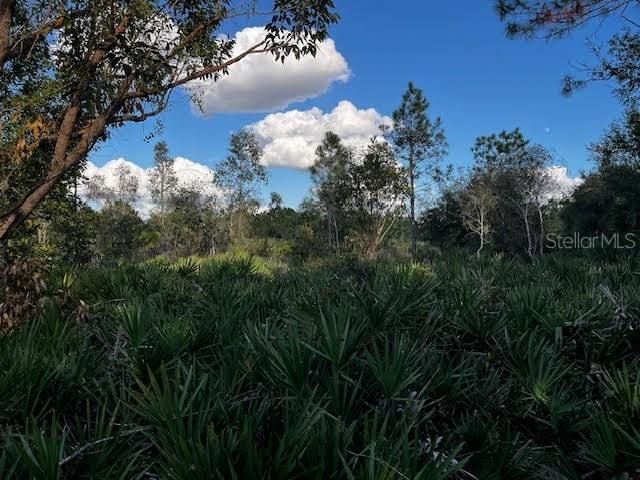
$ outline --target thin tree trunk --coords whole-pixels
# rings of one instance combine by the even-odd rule
[[[417,227],[415,215],[415,175],[414,171],[415,167],[413,160],[410,160],[410,193],[409,191],[410,199],[410,214],[411,236],[410,254],[414,259],[417,255]]]
[[[545,236],[544,220],[542,210],[539,206],[538,208],[538,212],[540,224],[540,239],[539,252],[541,257],[544,256],[544,234]]]
[[[211,246],[209,252],[210,256],[215,256],[216,254],[216,247],[215,236],[212,236],[211,242]]]
[[[512,198],[511,197],[507,197],[512,203],[520,213],[523,217],[523,221],[524,221],[527,238],[528,245],[527,252],[530,258],[533,258],[532,245],[532,241],[530,228],[528,216],[528,203],[523,206]]]
[[[480,245],[476,253],[478,259],[479,257],[480,259],[481,251],[483,250],[484,246],[485,226],[484,228],[484,210],[480,208]]]
[[[335,237],[336,247],[337,253],[340,254],[340,249],[339,236],[336,218],[337,217],[333,216],[333,225],[335,233]]]
[[[523,212],[525,227],[527,236],[528,246],[528,254],[530,258],[533,258],[532,243],[531,231],[530,228],[528,214],[528,205],[525,205]]]
[[[391,220],[387,226],[386,223],[386,217],[383,218],[378,229],[377,237],[375,242],[376,248],[383,242],[395,223],[397,217],[395,215],[391,217]]]

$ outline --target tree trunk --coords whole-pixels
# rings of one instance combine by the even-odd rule
[[[532,243],[531,232],[528,215],[528,205],[525,205],[524,209],[523,210],[523,214],[526,232],[528,244],[528,249],[527,251],[530,258],[533,258]]]
[[[410,215],[411,237],[410,253],[413,258],[416,258],[417,254],[417,227],[415,215],[415,172],[414,174],[415,166],[413,160],[410,160],[410,189],[409,193],[410,199]]]
[[[14,229],[18,227],[44,198],[56,183],[57,181],[64,172],[64,170],[59,170],[51,173],[47,178],[31,191],[19,205],[7,214],[0,218],[0,241],[5,241]]]
[[[31,214],[38,204],[42,201],[63,175],[85,158],[97,139],[104,133],[108,118],[114,109],[109,109],[93,121],[69,153],[67,154],[71,138],[73,134],[80,109],[79,104],[79,95],[75,96],[68,107],[59,128],[52,163],[44,179],[37,183],[13,209],[0,217],[0,242],[5,242],[10,234]]]
[[[0,71],[2,71],[9,55],[10,43],[10,32],[13,15],[15,4],[15,0],[0,0]]]
[[[133,77],[129,75],[123,81],[114,100],[105,111],[95,118],[83,132],[77,143],[69,152],[72,137],[77,128],[76,124],[81,110],[81,101],[86,92],[88,81],[86,76],[81,80],[66,109],[59,126],[53,156],[53,160],[44,179],[36,184],[26,196],[12,210],[0,217],[0,242],[5,242],[12,231],[16,229],[32,212],[64,174],[84,158],[97,140],[105,131],[109,118],[116,112],[133,81]],[[110,48],[115,45],[117,37],[125,32],[128,26],[129,16],[124,16],[114,31],[113,40],[95,50],[89,58],[87,64],[89,68],[95,67],[102,62]],[[3,36],[9,34],[2,29],[10,27],[15,0],[0,0],[0,42],[4,42]],[[8,46],[4,54],[0,45],[0,69],[4,66],[8,53]]]
[[[483,251],[484,245],[485,230],[484,223],[484,212],[481,208],[480,213],[480,245],[476,253],[478,259],[480,257],[482,249]]]
[[[544,224],[544,220],[542,210],[539,206],[538,208],[538,212],[540,224],[540,239],[539,252],[541,257],[544,256],[544,237],[545,233]]]

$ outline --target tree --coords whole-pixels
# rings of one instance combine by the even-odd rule
[[[495,194],[490,185],[481,178],[475,178],[471,182],[463,191],[461,198],[461,209],[464,225],[468,228],[470,232],[478,236],[479,244],[476,254],[479,258],[491,230],[491,220],[490,216],[496,203]]]
[[[141,235],[144,227],[144,223],[135,210],[129,204],[117,202],[108,205],[99,212],[97,220],[96,237],[96,247],[99,254],[108,259],[122,259],[131,260],[136,258],[142,245],[142,239]]]
[[[154,165],[149,175],[150,185],[150,191],[153,201],[157,203],[160,208],[161,222],[177,186],[178,181],[174,167],[174,159],[169,156],[166,142],[158,142],[154,148]]]
[[[567,234],[580,233],[583,237],[602,235],[610,236],[614,234],[640,233],[640,191],[638,187],[640,180],[640,171],[627,165],[613,165],[604,166],[585,176],[583,183],[576,188],[570,198],[566,201],[561,215]]]
[[[454,247],[466,246],[468,242],[468,229],[463,222],[463,217],[460,185],[456,182],[443,190],[435,205],[425,211],[421,214],[419,222],[420,230],[419,229],[420,237],[442,248],[447,249]]]
[[[547,202],[550,188],[549,183],[548,168],[551,157],[545,149],[538,145],[530,145],[518,128],[510,132],[504,131],[498,134],[478,137],[472,150],[474,157],[472,172],[473,177],[482,178],[495,197],[495,213],[490,223],[500,229],[494,229],[495,239],[500,249],[516,252],[524,248],[528,256],[533,257],[536,249],[542,252],[543,245],[544,223],[543,207]],[[534,235],[534,226],[537,226],[539,235]],[[537,219],[531,218],[535,214]]]
[[[429,104],[425,98],[422,91],[410,82],[404,95],[400,106],[393,114],[393,128],[389,131],[388,136],[391,142],[395,147],[399,157],[403,160],[407,173],[409,185],[408,192],[410,206],[409,217],[411,228],[411,254],[415,257],[417,246],[416,199],[421,178],[432,179],[437,178],[440,172],[438,166],[441,159],[446,155],[447,145],[445,134],[439,117],[434,120],[430,119],[427,114]]]
[[[282,197],[279,193],[275,192],[271,192],[270,196],[269,209],[271,211],[275,211],[280,210],[283,208],[283,204],[284,202]]]
[[[373,138],[361,158],[350,163],[349,167],[352,194],[351,199],[351,205],[354,210],[355,224],[363,241],[363,250],[366,257],[371,259],[376,257],[379,249],[394,225],[403,206],[402,200],[406,194],[407,184],[404,172],[398,165],[392,148],[385,142],[378,141]]]
[[[632,233],[637,234],[640,230],[640,195],[637,186],[640,181],[640,112],[634,108],[628,108],[620,121],[614,122],[600,140],[590,146],[596,166],[595,170],[584,176],[583,182],[574,190],[570,198],[565,203],[561,214],[567,233],[579,233],[585,236],[607,235]]]
[[[639,0],[556,0],[552,1],[534,0],[497,0],[496,8],[501,20],[506,23],[506,34],[511,37],[524,36],[529,38],[539,35],[545,38],[557,38],[567,35],[576,29],[590,23],[599,24],[604,17],[615,17],[619,20],[621,31],[609,38],[607,50],[604,54],[601,47],[595,47],[594,52],[598,62],[595,66],[585,68],[586,76],[580,79],[576,79],[570,76],[566,76],[563,92],[567,94],[594,81],[613,81],[617,83],[615,93],[624,102],[630,102],[637,98],[640,91],[640,35],[638,31],[638,23],[627,17],[631,7],[640,5]]]
[[[350,188],[348,174],[349,165],[352,160],[353,152],[343,144],[339,136],[330,131],[325,134],[324,140],[316,150],[316,156],[314,164],[310,169],[311,177],[314,187],[314,194],[326,219],[329,248],[334,248],[336,252],[340,252],[341,239],[344,232],[341,227],[344,220],[346,202],[350,193]]]
[[[528,153],[534,158],[531,163],[532,169],[529,176],[529,181],[525,185],[528,189],[525,193],[525,197],[531,204],[537,214],[538,230],[539,234],[537,239],[538,249],[538,255],[544,256],[545,232],[546,232],[545,225],[546,210],[552,203],[552,201],[557,194],[561,193],[559,187],[550,172],[550,168],[551,154],[542,147],[538,146],[535,148],[531,148]]]
[[[76,187],[82,165],[79,165],[64,175],[52,189],[46,201],[42,202],[20,229],[9,240],[0,244],[0,257],[47,257],[47,263],[60,258],[65,260],[83,262],[88,260],[91,254],[88,238],[82,237],[90,231],[90,217],[77,194]],[[3,149],[2,139],[8,128],[0,118],[0,212],[9,209],[20,200],[31,184],[38,179],[41,171],[48,163],[52,151],[43,149],[27,157],[11,157],[16,152]],[[36,132],[38,125],[31,125]]]
[[[137,177],[132,174],[130,167],[124,164],[121,164],[116,168],[115,173],[116,184],[115,189],[115,197],[117,202],[130,205],[136,202],[138,195],[139,181]]]
[[[319,43],[327,37],[329,26],[338,20],[332,0],[274,0],[263,39],[243,51],[237,51],[233,39],[219,34],[229,19],[244,15],[252,17],[260,14],[253,1],[227,0],[164,1],[160,0],[67,0],[57,1],[54,9],[48,0],[1,0],[0,5],[0,123],[3,127],[0,136],[0,151],[9,152],[10,161],[19,169],[22,160],[43,152],[51,152],[35,179],[26,187],[18,200],[0,214],[0,240],[4,241],[12,231],[22,223],[62,178],[82,162],[95,145],[106,140],[112,130],[130,122],[141,122],[163,111],[173,90],[197,79],[217,78],[230,72],[229,67],[250,55],[271,54],[277,62],[289,56],[315,55]]]
[[[631,167],[631,169],[640,170],[640,111],[634,108],[630,108],[626,110],[622,120],[613,123],[600,140],[589,147],[591,151],[599,169],[603,169],[614,165]]]
[[[115,205],[130,205],[136,202],[138,197],[139,180],[132,172],[128,165],[121,163],[116,167],[114,172],[115,184],[114,186],[107,185],[104,175],[97,175],[90,179],[86,182],[88,198],[100,202],[105,206],[113,207]]]
[[[195,183],[178,187],[170,198],[167,213],[163,225],[167,242],[171,247],[171,254],[175,257],[191,255],[204,255],[216,253],[226,241],[225,233],[219,230],[223,222],[216,205],[216,200],[214,196],[203,194],[204,186]]]
[[[512,131],[503,131],[497,134],[493,134],[486,136],[479,136],[475,141],[472,151],[474,159],[474,171],[500,170],[513,166],[513,162],[517,160],[526,149],[530,142],[524,136],[520,130],[517,128]]]
[[[258,205],[257,194],[257,188],[259,184],[267,183],[268,175],[265,166],[260,163],[263,153],[255,134],[250,130],[244,129],[230,136],[229,154],[218,166],[215,172],[214,179],[216,186],[220,187],[227,198],[227,203],[237,223],[237,228],[240,238],[244,239],[242,216],[253,207]]]

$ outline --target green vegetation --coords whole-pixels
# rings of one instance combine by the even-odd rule
[[[294,267],[252,257],[189,258],[172,264],[161,261],[54,273],[40,317],[0,340],[0,417],[2,440],[1,479],[115,478],[211,478],[422,479],[635,478],[640,460],[640,275],[640,260],[636,255],[614,263],[596,259],[547,257],[529,265],[498,256],[470,261],[468,254],[451,253],[428,265],[337,262]]]
[[[289,208],[276,191],[265,206],[259,192],[268,179],[262,143],[251,126],[231,134],[228,156],[217,164],[212,181],[186,185],[179,180],[169,145],[160,140],[155,146],[147,209],[140,208],[139,178],[123,163],[109,183],[102,177],[82,178],[88,156],[120,127],[154,118],[166,110],[171,93],[196,79],[219,80],[250,55],[269,54],[279,63],[313,57],[340,18],[332,0],[196,0],[168,2],[152,0],[0,0],[0,479],[66,480],[73,479],[599,480],[640,479],[640,233],[640,55],[640,34],[626,27],[612,34],[596,65],[565,81],[566,94],[593,81],[611,80],[626,111],[590,149],[596,167],[568,189],[555,176],[559,162],[550,151],[528,139],[519,129],[479,133],[470,151],[471,163],[456,176],[444,161],[448,147],[444,121],[433,115],[424,92],[411,82],[377,137],[356,146],[329,130],[307,163],[313,187],[298,209]],[[509,35],[559,37],[590,21],[616,15],[638,28],[624,13],[640,0],[495,0],[497,12]],[[240,17],[250,24],[264,24],[264,35],[253,45],[240,50],[226,31]],[[600,247],[578,254],[555,251],[574,235],[600,238]],[[160,120],[145,140],[158,136]]]

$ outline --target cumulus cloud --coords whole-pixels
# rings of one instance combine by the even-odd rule
[[[561,166],[552,166],[548,168],[549,175],[553,183],[553,188],[550,196],[555,199],[561,199],[571,195],[578,186],[583,183],[583,179],[580,177],[571,177],[568,173],[568,168]]]
[[[110,161],[100,167],[89,161],[83,174],[88,180],[100,174],[105,180],[105,185],[114,188],[116,184],[116,170],[122,165],[127,166],[138,181],[138,199],[134,206],[141,216],[148,218],[154,207],[150,190],[150,183],[149,176],[151,169],[145,169],[132,162],[121,157]],[[213,184],[213,171],[207,166],[182,157],[175,157],[174,167],[179,186],[186,187],[196,185],[204,190],[205,194],[215,194],[215,188]],[[86,199],[86,188],[83,184],[79,190],[80,196]]]
[[[263,163],[268,166],[282,166],[303,169],[308,168],[313,165],[316,149],[327,131],[332,131],[340,136],[345,144],[351,146],[359,146],[367,143],[371,136],[380,134],[380,124],[391,124],[391,119],[378,113],[375,109],[359,109],[348,101],[341,101],[331,112],[325,113],[317,107],[305,111],[293,110],[282,113],[270,114],[262,120],[250,126],[256,134],[264,147]]]
[[[351,74],[346,60],[337,50],[333,40],[328,39],[319,44],[316,57],[306,56],[299,60],[287,59],[284,64],[275,61],[273,55],[267,53],[250,55],[240,62],[229,67],[229,75],[222,77],[216,81],[212,79],[192,81],[186,88],[192,93],[196,93],[198,99],[193,109],[208,115],[220,112],[265,112],[283,108],[293,102],[300,101],[315,97],[323,93],[336,81],[346,82]],[[239,54],[263,40],[265,36],[265,30],[261,27],[249,27],[236,33],[233,54]]]

